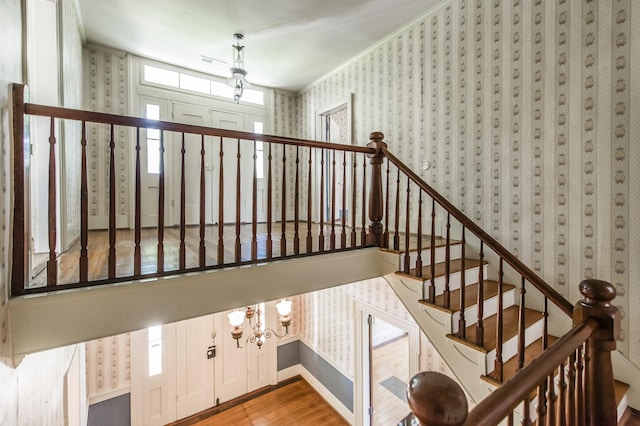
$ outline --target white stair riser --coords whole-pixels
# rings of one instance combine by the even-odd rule
[[[461,259],[462,246],[461,244],[452,244],[450,247],[450,260]],[[446,246],[436,247],[435,252],[435,263],[441,263],[445,261],[446,257]],[[431,259],[430,248],[424,246],[421,253],[421,258],[423,266],[430,265]],[[409,253],[410,262],[411,268],[415,267],[418,254],[417,250]],[[405,254],[401,254],[400,261],[401,271],[404,264]]]
[[[467,268],[465,272],[465,280],[467,286],[478,282],[479,274],[479,267],[477,266],[472,268]],[[457,290],[460,286],[461,272],[459,271],[450,274],[449,287],[450,291]],[[444,291],[446,280],[446,276],[435,277],[436,296],[441,295]],[[431,284],[431,279],[424,281],[426,295],[430,294],[428,290]],[[485,278],[487,277],[488,267],[485,263],[483,273]]]
[[[498,301],[498,297],[495,296],[485,300],[484,304],[483,319],[487,318],[497,313]],[[477,323],[478,315],[478,308],[477,304],[475,304],[465,309],[465,321],[467,326],[469,326]],[[515,304],[515,289],[512,289],[503,293],[503,308],[505,309]],[[452,314],[452,333],[457,333],[459,324],[460,312],[456,312]]]
[[[544,322],[542,317],[538,321],[528,327],[525,332],[525,347],[542,337],[543,328]],[[517,355],[518,341],[518,336],[517,335],[503,343],[503,349],[502,359],[505,362]],[[493,371],[496,357],[496,352],[495,349],[487,353],[486,362],[487,373]],[[495,336],[485,336],[485,339],[490,338],[495,338]]]

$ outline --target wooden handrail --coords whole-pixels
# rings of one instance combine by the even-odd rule
[[[566,419],[573,419],[575,413],[587,419],[586,424],[590,426],[614,426],[617,422],[614,380],[610,354],[615,348],[620,328],[619,310],[610,302],[616,297],[615,288],[608,282],[592,279],[582,281],[579,286],[583,299],[576,304],[573,310],[574,327],[564,336],[487,397],[465,416],[459,416],[460,407],[459,396],[462,390],[450,389],[451,398],[429,398],[429,389],[437,388],[442,383],[450,383],[451,379],[438,373],[431,373],[428,380],[418,380],[409,387],[408,396],[413,413],[424,426],[440,424],[440,412],[454,412],[456,420],[447,424],[454,426],[492,426],[510,416],[518,405],[525,403],[524,412],[528,412],[530,397],[541,384],[553,383],[551,379],[561,370],[564,379],[564,366],[580,356],[584,344],[589,355],[589,361],[582,388],[583,377],[576,375],[566,377],[570,382],[569,391],[562,390],[563,399],[540,415],[547,415],[551,425],[556,417],[561,424],[567,424]],[[522,424],[528,424],[531,420],[526,413]],[[544,398],[544,394],[538,393],[538,398]],[[537,401],[540,406],[545,401]],[[547,424],[543,419],[539,424]]]
[[[24,114],[97,123],[131,127],[149,128],[180,133],[191,133],[208,136],[226,137],[236,139],[267,142],[303,147],[322,148],[368,154],[375,154],[375,148],[367,147],[292,138],[269,135],[224,129],[142,118],[74,109],[27,103],[24,106]]]
[[[15,84],[13,88],[14,197],[13,258],[11,296],[83,287],[220,268],[227,266],[265,262],[259,250],[257,200],[257,165],[244,171],[240,161],[249,156],[244,150],[252,143],[252,161],[257,161],[256,141],[269,144],[267,162],[267,240],[265,244],[266,259],[300,257],[321,253],[357,249],[379,244],[380,234],[377,227],[373,238],[369,238],[365,222],[369,212],[366,204],[367,156],[379,156],[379,151],[374,148],[284,137],[74,109],[26,103],[23,96],[24,85]],[[63,253],[56,252],[59,236],[54,214],[57,209],[55,179],[49,179],[49,262],[45,286],[29,286],[29,255],[26,242],[30,241],[28,223],[29,191],[29,147],[24,138],[24,116],[48,117],[51,128],[49,134],[50,147],[49,174],[54,177],[57,172],[55,160],[55,130],[68,120],[82,125],[82,140],[66,140],[65,144],[78,143],[84,157],[78,175],[83,176],[79,193],[81,216],[77,282],[74,278],[59,282],[59,276]],[[97,142],[107,147],[108,165],[107,186],[108,204],[108,264],[107,273],[88,267],[98,249],[89,245],[88,196],[87,125],[107,124],[107,134]],[[121,266],[121,233],[116,222],[116,207],[118,190],[116,173],[120,159],[116,154],[115,127],[130,128],[132,139],[128,146],[135,154],[135,184],[131,196],[135,203],[132,225],[134,244],[132,271]],[[159,130],[159,158],[158,191],[155,200],[150,200],[157,209],[157,236],[150,241],[142,240],[141,159],[141,133],[145,129]],[[346,218],[342,211],[340,245],[336,244],[336,203],[347,201],[347,188],[342,188],[342,194],[336,193],[337,163],[341,151],[342,155],[342,178],[346,180],[348,155],[353,159],[353,177],[359,168],[363,173],[362,179],[353,182],[363,188],[353,188],[351,244],[347,245]],[[167,181],[174,172],[165,168],[165,159],[173,145],[180,151],[175,176],[179,178],[177,193],[172,195],[179,204],[179,248],[174,268],[172,244],[178,242],[171,224],[165,224],[165,208],[168,203],[166,191]],[[314,181],[326,184],[316,173],[331,173],[331,196],[324,199],[331,211],[331,226],[330,249],[324,245],[324,214],[320,215],[320,236],[311,235],[311,222],[318,216],[313,198],[319,195],[323,204],[324,190],[312,191]],[[186,195],[197,193],[199,201],[199,236],[197,244],[198,262],[191,262],[191,241],[187,234]],[[207,193],[218,194],[218,212],[212,212],[218,220],[218,241],[209,243],[217,248],[217,256],[208,256],[205,228]],[[219,154],[217,189],[205,178],[205,136],[213,138],[214,155]],[[192,176],[199,174],[199,188],[187,185],[185,156],[199,152],[200,170],[192,170]],[[251,203],[251,240],[242,241],[240,212],[245,202],[240,193]],[[272,172],[272,146],[282,146],[279,179]],[[306,251],[300,250],[299,222],[308,220],[307,228]],[[332,164],[324,171],[324,157],[317,163],[316,170],[312,170],[312,157],[331,152]],[[280,222],[279,252],[274,255],[272,233],[274,221]],[[156,259],[146,259],[146,266],[142,267],[142,245],[153,248]],[[224,213],[225,192],[234,198],[232,213]],[[362,195],[363,204],[358,213],[363,223],[356,225],[356,195]],[[303,152],[309,155],[307,174],[300,170]],[[280,206],[275,207],[273,187],[280,184]],[[235,224],[235,233],[223,233],[227,222]],[[303,198],[309,208],[305,220],[300,210]],[[187,135],[196,135],[199,143],[195,144],[185,140]],[[293,205],[293,217],[288,216],[287,205]],[[302,181],[306,174],[308,180],[304,194]],[[233,252],[233,262],[224,255],[227,251]],[[250,182],[251,192],[244,193],[246,182]],[[293,218],[293,232],[285,229]],[[251,247],[250,257],[244,253],[244,247]],[[293,243],[293,250],[288,250],[287,238]],[[356,240],[356,226],[363,238]],[[296,177],[289,186],[289,173]],[[170,133],[177,134],[177,139],[170,138]],[[235,242],[227,241],[234,234]],[[234,156],[233,164],[226,160]],[[274,208],[281,209],[276,216]],[[312,244],[317,237],[318,245]]]
[[[571,303],[533,271],[529,268],[490,235],[458,209],[442,195],[436,191],[387,149],[386,145],[381,145],[380,150],[384,156],[388,158],[400,171],[406,175],[452,216],[463,226],[479,238],[488,247],[493,251],[523,277],[537,288],[541,293],[555,304],[565,313],[571,317],[572,311],[572,307]]]

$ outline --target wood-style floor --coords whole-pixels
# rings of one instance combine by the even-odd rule
[[[88,233],[88,281],[106,280],[108,275],[109,236],[107,230],[95,230]],[[123,229],[116,231],[116,277],[129,277],[133,275],[135,239],[133,230]],[[71,284],[79,282],[80,241],[76,241],[69,249],[58,255],[58,284]],[[327,224],[323,227],[324,251],[331,251],[331,246],[341,250],[343,237],[346,249],[361,246],[362,228],[357,228],[355,234],[355,245],[352,244],[353,232],[347,225],[344,229],[337,221],[334,228]],[[287,222],[283,232],[281,223],[273,223],[271,231],[272,249],[272,256],[276,258],[282,255],[290,256],[295,254],[295,245],[296,230],[293,222]],[[158,242],[158,230],[154,228],[144,228],[141,233],[141,274],[151,274],[157,272]],[[164,271],[179,270],[180,227],[167,227],[164,231]],[[185,239],[187,268],[195,268],[199,266],[200,228],[196,226],[187,226]],[[217,257],[219,238],[219,227],[215,225],[206,225],[205,230],[206,266],[217,265]],[[224,264],[233,264],[235,260],[236,225],[224,225],[223,230]],[[241,224],[239,238],[241,245],[241,261],[250,261],[253,233],[252,224]],[[267,244],[268,232],[265,222],[256,225],[257,260],[267,259]],[[307,222],[298,222],[298,241],[300,254],[306,254]],[[313,223],[311,227],[312,252],[318,252],[320,244],[320,224]],[[32,278],[29,287],[38,287],[46,285],[46,270],[35,268],[41,271]],[[429,237],[425,235],[423,239],[423,248],[429,245]],[[280,249],[283,233],[286,242],[284,252]],[[411,246],[415,247],[416,236],[411,234]],[[437,245],[443,244],[442,239],[438,238]],[[401,235],[402,247],[404,247],[404,236]]]
[[[236,405],[232,402],[233,407],[203,419],[207,412],[200,413],[192,418],[176,422],[173,426],[209,426],[234,425],[242,426],[265,425],[342,425],[349,424],[303,379],[294,382]],[[373,401],[374,412],[372,420],[373,426],[395,425],[409,413],[409,406],[400,397],[381,384],[391,377],[396,377],[406,384],[409,380],[408,338],[406,335],[391,342],[374,348],[373,355],[374,374]]]
[[[299,380],[291,384],[282,387],[229,409],[199,422],[191,424],[198,426],[225,426],[230,425],[239,426],[276,425],[280,426],[295,425],[349,425],[346,421],[304,380]]]
[[[406,385],[410,381],[409,372],[409,340],[407,334],[402,337],[393,341],[374,348],[373,353],[373,376],[374,381],[373,394],[373,426],[397,425],[399,421],[408,415],[410,411],[408,404],[395,393],[392,392],[387,388],[380,384],[393,376],[401,381]]]

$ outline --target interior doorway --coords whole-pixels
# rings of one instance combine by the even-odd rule
[[[321,152],[322,158],[318,158],[324,165],[323,169],[319,178],[322,182],[319,189],[323,192],[323,205],[321,209],[324,221],[349,219],[349,200],[351,200],[350,188],[351,174],[353,159],[351,154],[344,152],[329,150]],[[352,116],[351,97],[349,96],[323,108],[317,112],[316,133],[317,139],[325,142],[348,145],[352,143]]]
[[[372,426],[396,424],[410,413],[406,397],[406,389],[410,378],[418,372],[419,330],[416,325],[397,318],[372,306],[358,303],[360,307],[359,312],[359,325],[357,329],[357,337],[359,344],[356,349],[355,401],[358,408],[356,412],[356,424]]]

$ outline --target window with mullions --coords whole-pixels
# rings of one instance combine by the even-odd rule
[[[234,88],[229,86],[223,82],[195,76],[150,65],[144,65],[143,70],[143,80],[146,82],[172,87],[208,95],[212,95],[234,100]],[[264,105],[264,91],[256,89],[244,89],[241,101],[259,105]]]

